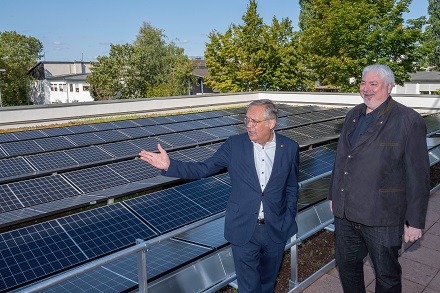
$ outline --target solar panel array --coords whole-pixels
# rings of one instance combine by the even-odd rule
[[[226,137],[246,131],[241,122],[245,108],[224,110],[76,126],[0,134],[0,174],[0,188],[1,196],[0,224],[17,223],[22,219],[29,219],[57,211],[61,211],[114,197],[132,193],[167,184],[159,175],[159,171],[135,157],[141,149],[156,151],[158,142],[168,150],[171,158],[186,161],[201,161],[211,156]],[[28,284],[36,280],[134,244],[136,238],[149,239],[224,210],[231,187],[228,172],[211,177],[180,185],[81,213],[0,234],[0,290],[6,290]],[[300,182],[299,208],[303,209],[325,198],[327,192],[329,176],[335,155],[336,143],[325,143],[338,138],[347,109],[325,109],[313,106],[295,107],[280,105],[280,117],[275,131],[297,140],[303,148],[311,143],[324,145],[300,153]],[[147,262],[148,278],[156,278],[228,244],[223,236],[223,219],[202,226],[155,246],[148,255]],[[133,255],[56,286],[51,291],[94,291],[118,292],[137,286],[137,272]],[[45,172],[59,171],[51,175]]]

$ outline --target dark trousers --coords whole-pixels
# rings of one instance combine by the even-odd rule
[[[398,261],[398,252],[402,245],[403,226],[379,227],[366,226],[335,217],[335,256],[344,292],[349,293],[365,292],[364,274],[363,270],[364,258],[369,254],[371,260],[376,274],[376,293],[387,292],[402,292],[401,277],[401,267]]]
[[[271,240],[266,231],[267,227],[264,223],[264,225],[257,225],[251,240],[243,246],[231,245],[232,249],[238,285],[238,289],[239,293],[270,293],[274,291],[274,287],[282,260],[286,243],[276,243]]]

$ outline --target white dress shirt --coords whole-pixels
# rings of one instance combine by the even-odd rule
[[[275,155],[276,145],[276,139],[275,132],[273,132],[273,139],[265,144],[264,146],[254,142],[254,160],[257,173],[259,180],[260,186],[263,193],[271,174]],[[258,219],[264,219],[263,203],[261,201],[259,214]]]

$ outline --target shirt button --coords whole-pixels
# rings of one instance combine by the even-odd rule
[[[352,158],[352,156],[350,155],[348,155],[348,158]]]
[[[346,175],[348,175],[348,172],[346,171],[343,173]]]
[[[342,188],[339,190],[342,192],[345,190]]]

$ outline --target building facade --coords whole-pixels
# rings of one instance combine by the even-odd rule
[[[391,93],[398,94],[420,94],[433,95],[436,91],[440,90],[440,72],[436,71],[432,71],[428,72],[422,72],[410,73],[410,81],[405,82],[403,86],[396,85],[393,89]]]
[[[88,102],[93,101],[89,91],[89,85],[86,81],[86,77],[90,72],[90,62],[74,61],[76,62],[65,62],[41,61],[29,70],[28,74],[34,77],[36,81],[31,92],[30,97],[31,101],[35,104],[69,103],[82,102]]]

